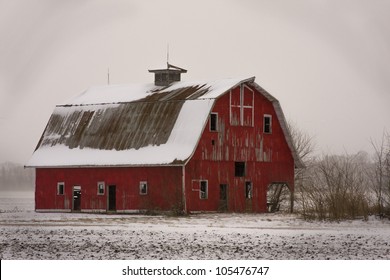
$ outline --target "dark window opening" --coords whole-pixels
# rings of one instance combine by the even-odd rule
[[[218,118],[218,114],[216,113],[211,113],[210,118],[210,131],[217,131],[218,129],[217,124]]]
[[[105,187],[105,186],[104,182],[98,182],[98,189],[97,194],[100,195],[104,195]]]
[[[57,183],[57,195],[64,195],[64,189],[65,185],[62,181],[61,183]]]
[[[269,115],[264,115],[264,130],[263,128],[264,133],[272,133],[272,117]]]
[[[146,195],[148,192],[148,186],[146,181],[142,181],[141,183],[140,181],[140,194],[142,195]]]
[[[245,162],[235,162],[235,177],[244,177],[245,175]]]
[[[200,181],[200,199],[207,199],[208,197],[208,182],[206,181]]]

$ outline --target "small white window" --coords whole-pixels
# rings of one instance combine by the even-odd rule
[[[63,182],[58,182],[57,185],[57,195],[64,195],[65,183]]]
[[[218,131],[218,114],[216,113],[211,113],[210,116],[210,131]]]
[[[272,132],[272,116],[270,115],[264,115],[263,128],[263,132],[266,133],[271,134]]]
[[[105,191],[105,183],[103,182],[98,182],[97,185],[97,194],[100,195],[104,195]]]
[[[140,190],[140,195],[146,195],[148,192],[148,185],[146,181],[141,181],[139,186]]]
[[[200,181],[200,199],[207,199],[208,197],[208,181],[202,180],[204,181]]]

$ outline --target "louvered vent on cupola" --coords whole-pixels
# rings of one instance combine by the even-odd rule
[[[186,72],[188,71],[184,69],[167,63],[167,68],[165,69],[147,70],[150,72],[155,74],[155,85],[158,86],[167,86],[171,84],[172,82],[176,82],[181,80],[181,74]]]

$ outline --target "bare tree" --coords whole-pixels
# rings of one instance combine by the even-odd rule
[[[367,218],[369,211],[369,201],[367,198],[367,191],[365,186],[367,185],[367,177],[364,172],[368,162],[368,157],[366,153],[359,153],[354,155],[344,155],[340,156],[332,155],[327,155],[315,161],[310,171],[307,182],[304,186],[302,193],[305,203],[303,209],[303,216],[311,218],[338,220],[349,218],[363,217]]]
[[[289,121],[287,125],[291,135],[293,143],[298,154],[303,163],[310,163],[312,160],[314,155],[315,145],[314,141],[314,137],[305,132],[298,128],[298,126],[294,123],[290,121]]]
[[[374,149],[374,153],[373,157],[374,163],[372,169],[369,169],[368,172],[370,179],[370,183],[371,189],[375,195],[375,211],[380,215],[386,214],[390,214],[390,135],[384,132],[381,140],[379,143],[371,139],[371,144]]]
[[[308,200],[305,193],[306,193],[308,178],[309,171],[312,167],[313,162],[314,158],[315,145],[314,141],[314,137],[303,131],[293,122],[289,121],[288,124],[288,128],[290,132],[294,146],[301,160],[305,166],[304,168],[295,168],[295,191],[294,199],[296,207],[300,212],[305,208],[305,204],[308,203]]]
[[[320,157],[314,157],[314,147],[313,138],[299,130],[295,124],[289,123],[289,128],[294,144],[299,155],[307,168],[301,169],[296,169],[295,176],[295,202],[303,216],[307,218],[313,218],[339,220],[349,218],[363,217],[367,218],[370,213],[374,211],[382,215],[390,215],[390,134],[384,133],[380,143],[370,141],[375,151],[373,159],[365,152],[360,152],[353,155],[346,154],[342,155],[324,155]]]

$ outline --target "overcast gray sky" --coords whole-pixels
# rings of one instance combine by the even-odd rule
[[[384,130],[390,131],[390,1],[382,0],[268,0],[199,0],[195,1],[173,0],[156,1],[138,0],[33,0],[0,0],[0,162],[11,161],[25,164],[31,155],[56,104],[64,102],[91,86],[107,84],[107,68],[110,68],[110,83],[146,83],[154,81],[147,69],[165,66],[167,43],[170,50],[170,63],[188,69],[182,80],[208,80],[237,77],[256,76],[256,82],[280,100],[286,117],[315,138],[318,153],[353,153],[363,150],[370,152],[370,138],[379,140]]]

